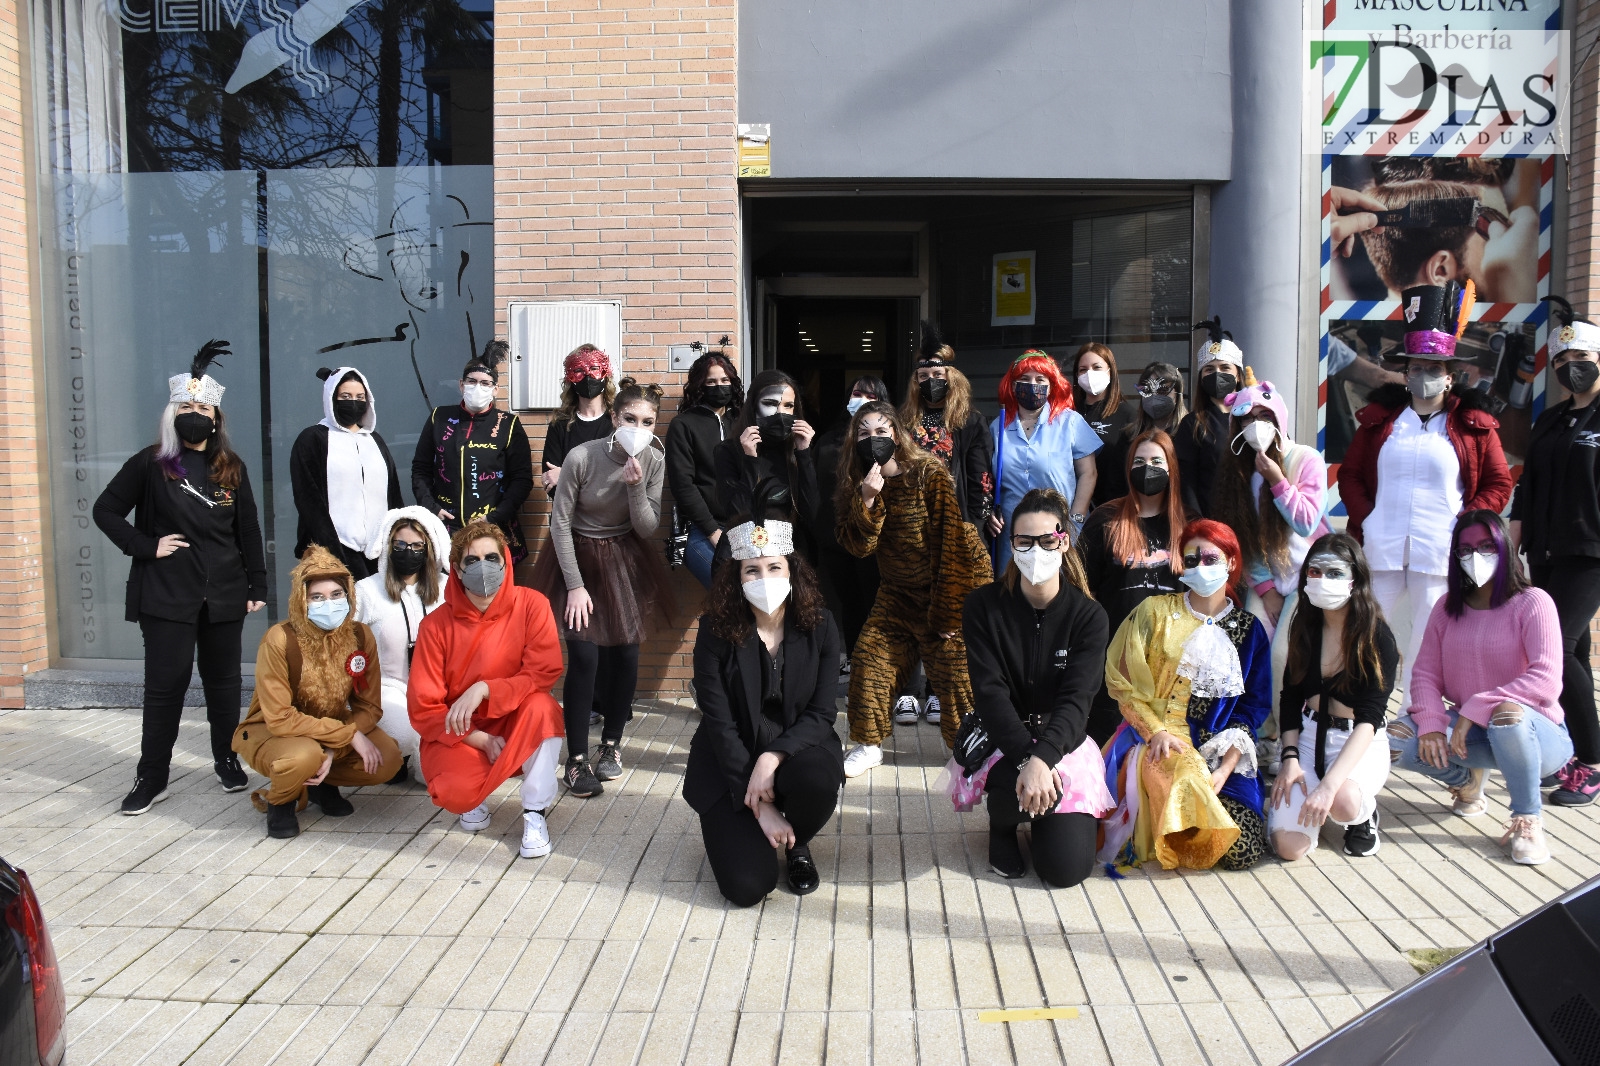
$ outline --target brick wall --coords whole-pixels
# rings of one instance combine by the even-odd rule
[[[1566,295],[1580,313],[1600,314],[1600,190],[1597,151],[1600,147],[1600,49],[1593,55],[1588,54],[1600,33],[1600,0],[1577,0],[1577,13],[1573,27],[1572,53],[1574,65],[1589,57],[1574,79],[1571,101],[1571,153],[1568,159],[1569,202],[1567,254],[1564,294],[1561,272],[1555,272],[1553,292]],[[1600,616],[1591,622],[1591,665],[1600,665]]]
[[[43,668],[48,662],[46,604],[42,569],[43,517],[45,510],[41,502],[35,393],[37,378],[33,346],[29,257],[26,158],[23,132],[24,102],[17,0],[0,0],[0,423],[5,429],[0,435],[0,619],[0,708],[21,708],[23,673]]]
[[[665,348],[671,343],[738,332],[738,194],[735,172],[737,0],[500,0],[495,11],[495,152],[496,290],[502,334],[507,301],[532,298],[602,297],[622,300],[626,372],[670,386],[664,421],[675,405],[682,375],[669,373]],[[641,655],[640,692],[682,693],[690,676],[689,658],[702,591],[685,570],[674,575],[680,625],[646,645]],[[532,548],[544,547],[549,504],[538,488],[523,515]],[[538,415],[525,418],[538,469],[547,419]]]

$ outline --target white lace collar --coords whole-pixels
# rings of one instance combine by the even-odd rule
[[[1219,623],[1230,615],[1235,605],[1226,600],[1224,608],[1217,616],[1206,616],[1195,610],[1186,591],[1183,598],[1185,607],[1193,617],[1202,623],[1184,642],[1176,674],[1191,681],[1191,695],[1206,698],[1222,698],[1240,695],[1244,690],[1241,665],[1236,645]]]

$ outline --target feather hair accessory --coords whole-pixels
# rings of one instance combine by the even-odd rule
[[[192,360],[189,372],[171,376],[168,380],[170,403],[194,402],[215,405],[220,404],[225,388],[208,374],[211,364],[222,365],[217,361],[220,356],[231,356],[230,341],[212,339],[203,344]]]
[[[1457,341],[1461,338],[1469,322],[1471,313],[1476,301],[1475,284],[1473,280],[1469,278],[1466,283],[1460,297],[1455,334]]]
[[[943,339],[936,326],[924,319],[921,324],[922,330],[922,337],[919,353],[919,367],[928,367],[952,364],[955,358],[955,353],[952,347]]]
[[[1202,321],[1192,328],[1196,331],[1203,329],[1208,330],[1208,338],[1198,349],[1195,368],[1196,373],[1208,363],[1215,361],[1223,361],[1243,370],[1244,358],[1242,351],[1233,339],[1230,331],[1223,329],[1219,314],[1211,319]]]
[[[1577,314],[1570,303],[1564,298],[1551,295],[1543,299],[1551,303],[1551,316],[1559,324],[1548,332],[1548,354],[1552,359],[1561,353],[1570,350],[1576,350],[1600,353],[1600,327]]]

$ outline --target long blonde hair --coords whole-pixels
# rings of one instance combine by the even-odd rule
[[[942,413],[946,430],[953,433],[964,427],[971,411],[971,382],[956,366],[944,364],[949,384]],[[914,369],[910,379],[900,413],[902,420],[914,430],[921,422],[925,410]]]

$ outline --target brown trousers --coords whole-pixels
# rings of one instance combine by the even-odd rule
[[[301,737],[270,737],[250,751],[248,760],[253,769],[270,779],[269,788],[252,793],[252,802],[261,810],[268,804],[275,805],[296,802],[304,808],[306,782],[320,770],[326,751],[317,740]],[[401,766],[402,756],[396,742],[379,728],[375,728],[365,736],[376,745],[382,757],[382,763],[374,774],[366,773],[360,756],[353,747],[347,747],[335,755],[328,773],[322,784],[337,786],[359,786],[381,784],[393,778]]]
[[[886,584],[881,584],[875,605],[859,635],[851,659],[851,673],[847,704],[850,742],[861,744],[882,744],[893,731],[892,706],[919,657],[935,694],[940,700],[942,737],[947,747],[952,746],[962,719],[973,710],[973,695],[967,667],[965,642],[959,633],[947,641],[927,627],[928,604],[923,597],[908,596]]]

